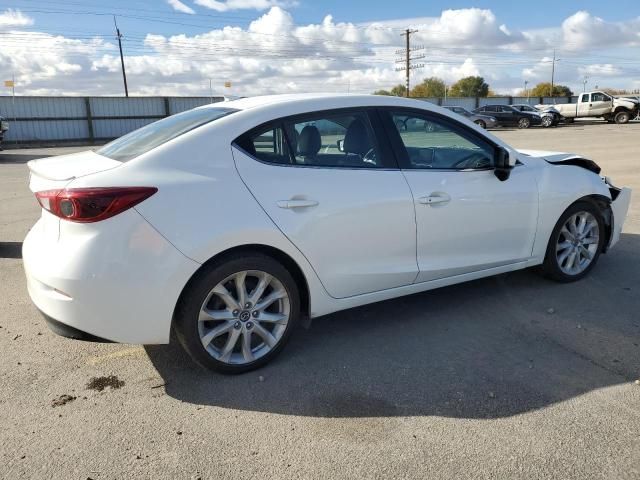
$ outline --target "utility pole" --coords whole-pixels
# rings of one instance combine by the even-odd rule
[[[411,47],[410,38],[411,34],[418,32],[416,30],[407,29],[400,35],[405,37],[405,49],[397,50],[395,54],[404,55],[404,59],[400,59],[396,60],[396,63],[403,63],[405,66],[396,68],[396,71],[405,71],[406,77],[406,97],[410,97],[410,70],[424,67],[424,64],[412,64],[412,61],[420,59],[426,56],[423,54],[412,56],[412,53],[418,50],[423,50],[425,46]]]
[[[525,80],[524,83],[524,90],[527,96],[527,102],[529,105],[530,99],[529,91],[527,87],[529,82],[527,81],[529,80]]]
[[[114,14],[114,24],[116,31],[116,35],[118,40],[119,48],[121,63],[123,79],[124,82],[125,96],[128,97],[128,89],[124,62],[123,55],[121,40],[122,36],[117,25],[116,18]]]
[[[555,68],[555,64],[556,62],[562,60],[556,58],[556,51],[554,48],[553,53],[552,67],[551,84],[551,89],[550,96],[554,98],[554,82]]]
[[[585,75],[583,81],[583,93],[586,92],[586,84],[588,83],[589,77],[588,75]]]

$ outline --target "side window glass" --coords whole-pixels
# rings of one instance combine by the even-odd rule
[[[282,126],[276,125],[265,128],[266,129],[242,138],[238,143],[243,149],[260,160],[270,163],[283,164],[292,164],[292,157]]]
[[[451,169],[458,170],[491,168],[494,163],[494,148],[488,143],[480,139],[436,118],[414,114],[406,114],[399,112],[392,112],[391,116],[406,150],[409,164],[407,168],[420,169]],[[404,124],[406,128],[398,128],[399,121]]]
[[[598,102],[607,101],[608,99],[605,94],[599,92],[597,93],[592,94],[592,101],[594,102]]]
[[[381,157],[377,149],[372,129],[367,115],[363,112],[342,114],[322,114],[299,121],[286,121],[284,126],[293,152],[294,163],[300,165],[331,167],[360,168],[376,168],[382,166]]]
[[[581,100],[581,102],[588,103],[589,101],[589,94],[583,94]]]

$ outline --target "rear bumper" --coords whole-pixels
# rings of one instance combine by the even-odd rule
[[[173,311],[180,293],[199,265],[183,255],[146,222],[134,208],[113,218],[92,224],[76,224],[61,220],[59,235],[50,235],[42,219],[31,229],[23,243],[23,259],[29,294],[33,302],[44,315],[57,323],[50,322],[56,332],[73,338],[86,337],[116,342],[146,344],[168,343]]]

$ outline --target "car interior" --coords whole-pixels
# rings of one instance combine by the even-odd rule
[[[372,134],[365,115],[355,114],[351,115],[332,116],[301,122],[286,122],[272,126],[267,130],[237,143],[246,151],[259,159],[269,163],[296,165],[335,167],[369,168],[379,166]]]

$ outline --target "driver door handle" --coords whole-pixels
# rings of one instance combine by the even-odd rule
[[[290,200],[281,200],[277,202],[277,206],[281,208],[288,209],[292,209],[309,207],[313,207],[319,204],[316,200],[296,200],[292,199]]]
[[[450,202],[451,198],[448,194],[441,192],[434,192],[428,196],[424,196],[419,198],[418,200],[420,204],[429,205],[440,204],[444,204]]]

